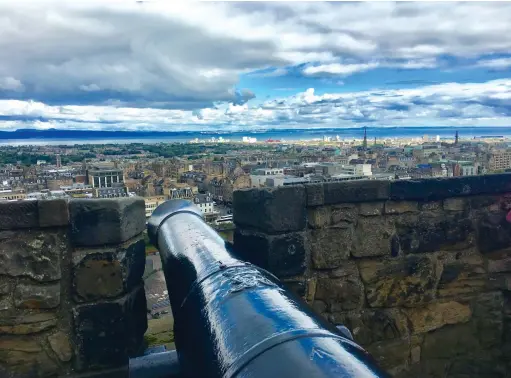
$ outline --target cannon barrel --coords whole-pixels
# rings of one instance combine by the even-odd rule
[[[236,258],[229,245],[203,220],[200,209],[186,200],[170,200],[159,206],[148,221],[148,231],[150,238],[160,252],[174,319],[174,334],[181,375],[185,377],[204,378],[214,377],[231,378],[260,378],[389,377],[384,371],[379,368],[367,352],[319,316],[303,301],[283,287],[279,280],[267,271]]]

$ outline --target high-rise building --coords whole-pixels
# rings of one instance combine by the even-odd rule
[[[61,168],[61,158],[60,154],[56,154],[56,166],[57,168]]]
[[[455,136],[455,145],[458,145],[459,141],[459,133],[460,132],[456,131]]]
[[[364,127],[364,132],[363,147],[365,149],[367,149],[367,127]]]

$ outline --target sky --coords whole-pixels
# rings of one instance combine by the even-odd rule
[[[46,129],[192,131],[323,128],[419,126],[492,126],[511,127],[511,2],[222,2],[97,0],[79,1],[24,1],[0,0],[0,131],[27,128]]]

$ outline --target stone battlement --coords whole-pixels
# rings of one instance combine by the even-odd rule
[[[97,371],[127,366],[129,356],[139,352],[147,325],[146,302],[142,279],[145,263],[145,245],[142,235],[145,225],[144,199],[125,198],[121,199],[89,199],[0,202],[0,377],[43,377]]]
[[[348,326],[352,331],[356,340],[378,359],[382,366],[398,377],[503,377],[511,371],[508,358],[511,347],[511,224],[505,219],[511,210],[511,174],[453,178],[398,181],[362,181],[310,184],[276,188],[240,190],[234,193],[234,221],[237,227],[234,237],[234,248],[244,258],[269,270],[283,280],[331,322]]]

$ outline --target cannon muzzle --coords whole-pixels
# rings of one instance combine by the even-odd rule
[[[236,258],[234,252],[212,228],[204,222],[200,209],[186,200],[170,200],[159,206],[154,212],[148,223],[148,233],[153,243],[160,252],[175,324],[174,334],[181,376],[193,378],[312,378],[355,377],[359,378],[390,377],[381,370],[365,350],[315,313],[307,304],[283,287],[279,280],[267,271]]]

